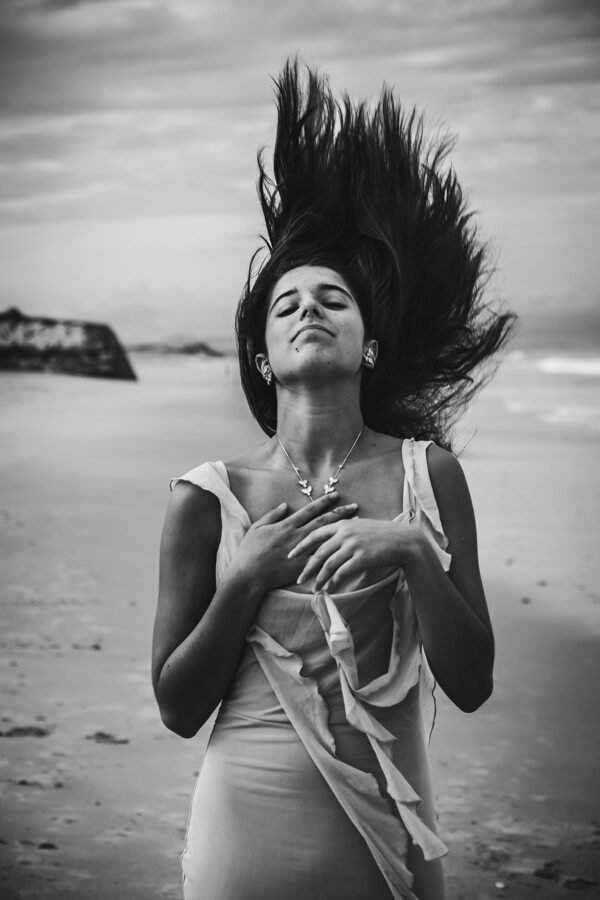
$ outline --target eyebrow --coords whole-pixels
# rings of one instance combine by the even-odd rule
[[[340,285],[327,283],[319,283],[316,288],[316,293],[320,293],[329,290],[335,290],[339,291],[347,296],[349,300],[353,301],[353,298],[349,291]],[[271,305],[270,310],[271,311],[279,301],[290,296],[292,296],[298,293],[298,289],[294,287],[278,296]]]

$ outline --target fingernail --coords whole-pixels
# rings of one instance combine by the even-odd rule
[[[287,554],[287,558],[289,559],[293,557],[295,554],[295,549],[293,549]]]
[[[303,574],[301,574],[297,579],[296,583],[299,584],[301,584],[302,583],[304,578]]]

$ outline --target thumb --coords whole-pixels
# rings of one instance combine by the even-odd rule
[[[281,520],[287,515],[288,506],[286,502],[280,504],[276,507],[270,510],[254,522],[254,526],[259,526],[273,524]]]

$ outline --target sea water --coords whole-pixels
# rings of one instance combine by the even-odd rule
[[[547,355],[538,352],[514,351],[502,362],[496,377],[484,391],[488,397],[496,396],[508,412],[518,417],[532,417],[560,428],[581,429],[587,432],[600,433],[600,355],[587,354]]]

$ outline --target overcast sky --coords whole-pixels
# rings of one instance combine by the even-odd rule
[[[231,334],[233,312],[261,226],[255,194],[256,148],[273,143],[274,112],[272,82],[287,56],[295,52],[330,75],[334,90],[374,99],[384,80],[404,101],[423,108],[432,127],[447,126],[459,136],[453,159],[486,235],[492,238],[499,260],[497,287],[520,313],[565,307],[576,312],[599,306],[600,190],[600,4],[595,0],[309,0],[23,0],[2,0],[0,7],[0,307],[18,304],[25,312],[84,317],[111,322],[126,340],[183,334],[222,340]]]

